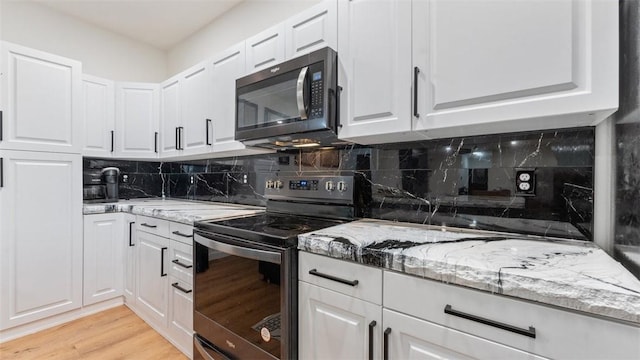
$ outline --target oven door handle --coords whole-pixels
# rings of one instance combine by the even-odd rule
[[[198,335],[194,335],[194,345],[199,354],[207,360],[229,360],[229,358],[225,356],[216,350],[212,348],[202,341]],[[212,353],[217,356],[215,357],[212,356]]]
[[[307,113],[308,112],[304,97],[304,85],[307,77],[308,67],[303,67],[300,72],[297,81],[296,90],[297,104],[299,115],[301,120],[305,120],[308,118]]]
[[[278,252],[267,251],[229,244],[204,237],[198,234],[194,234],[194,240],[198,243],[208,248],[229,254],[260,261],[265,261],[277,264],[281,264],[281,254]],[[222,238],[222,236],[216,235],[218,237]]]

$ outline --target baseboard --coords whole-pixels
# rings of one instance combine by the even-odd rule
[[[6,342],[24,336],[28,335],[53,327],[102,311],[125,304],[122,296],[119,297],[94,304],[43,319],[0,331],[0,343]]]

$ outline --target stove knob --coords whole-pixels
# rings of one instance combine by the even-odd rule
[[[343,192],[347,190],[347,186],[346,182],[342,181],[340,181],[339,183],[338,181],[337,187],[338,191]]]
[[[269,189],[274,188],[274,182],[271,180],[267,180],[266,183],[266,189]]]
[[[283,182],[279,180],[276,180],[274,184],[274,188],[278,189],[282,189],[283,187]]]
[[[327,181],[325,184],[325,188],[327,191],[331,191],[335,190],[335,185],[333,181]]]

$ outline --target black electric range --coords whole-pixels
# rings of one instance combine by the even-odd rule
[[[297,235],[337,225],[354,219],[358,208],[354,202],[354,195],[357,191],[355,176],[328,176],[274,177],[265,181],[265,195],[268,200],[266,213],[220,220],[202,221],[194,223],[194,257],[195,261],[194,282],[194,359],[224,358],[235,359],[297,359]]]

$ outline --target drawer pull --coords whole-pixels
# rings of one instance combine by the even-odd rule
[[[173,231],[172,234],[188,238],[193,238],[193,234],[189,235],[190,234],[184,234],[178,231]]]
[[[353,286],[357,286],[359,282],[358,280],[347,280],[330,275],[318,272],[317,269],[313,269],[309,271],[309,274],[316,276],[334,281],[348,285]]]
[[[178,259],[174,259],[173,261],[172,259],[172,263],[173,263],[180,266],[184,268],[192,268],[192,265],[189,265],[181,263]]]
[[[389,358],[389,335],[393,329],[389,328],[388,328],[384,331],[383,336],[383,360],[388,360]]]
[[[157,225],[152,225],[145,223],[143,223],[140,225],[145,227],[152,228],[157,228]]]
[[[184,293],[191,293],[192,291],[193,290],[189,290],[185,289],[182,287],[176,282],[177,283],[172,283],[172,287],[173,287],[183,292]]]
[[[524,329],[478,316],[469,314],[455,310],[453,310],[451,305],[447,304],[444,309],[445,313],[450,315],[459,317],[463,318],[508,331],[536,339],[536,333],[535,328],[531,326],[527,329]]]
[[[373,322],[372,320],[368,326],[369,328],[369,334],[368,332],[369,339],[368,356],[368,360],[373,360],[373,356],[374,348],[373,344],[374,340],[374,328],[377,324],[378,323],[374,320]]]

